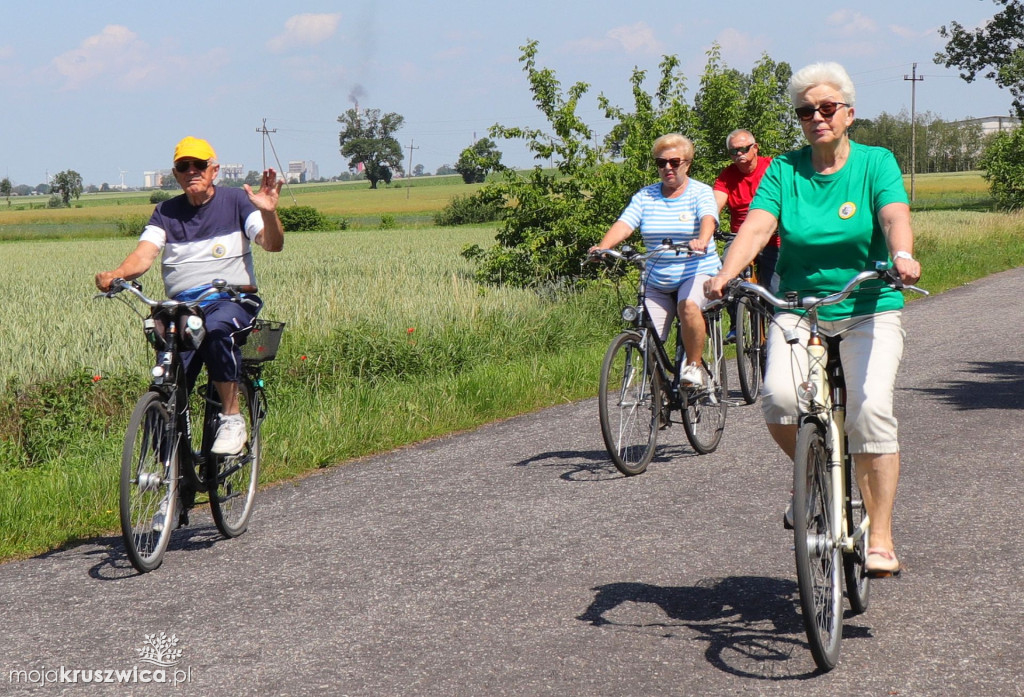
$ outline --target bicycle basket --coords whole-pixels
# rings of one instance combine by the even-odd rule
[[[285,323],[271,320],[257,319],[251,332],[246,342],[242,347],[242,353],[243,361],[254,363],[270,361],[275,358],[279,347]]]

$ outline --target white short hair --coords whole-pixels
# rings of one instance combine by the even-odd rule
[[[818,85],[825,84],[835,88],[839,91],[844,103],[850,106],[854,106],[856,97],[854,85],[848,74],[843,66],[834,62],[819,62],[807,66],[792,75],[789,81],[788,88],[789,95],[793,106],[797,106],[802,94],[808,90]]]

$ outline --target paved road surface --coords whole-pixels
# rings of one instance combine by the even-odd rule
[[[912,304],[905,315],[910,338],[898,395],[905,463],[896,517],[899,550],[907,570],[900,579],[874,583],[868,614],[847,620],[839,667],[827,676],[815,673],[796,606],[791,540],[779,522],[790,487],[790,469],[770,444],[756,407],[734,408],[719,452],[695,457],[678,426],[646,475],[625,479],[609,464],[601,442],[594,401],[574,403],[343,466],[262,492],[250,532],[235,541],[222,540],[205,514],[176,535],[162,569],[144,576],[134,575],[115,538],[101,539],[67,550],[0,566],[3,630],[0,640],[0,694],[221,695],[641,696],[650,695],[1023,695],[1024,673],[1019,644],[1024,618],[1021,459],[1024,353],[1019,326],[1024,310],[1024,269]],[[121,671],[151,668],[138,653],[161,638],[178,640],[176,670],[187,681],[176,686],[138,682],[146,673],[126,673],[132,684],[57,684],[16,684],[18,670],[27,678],[72,679],[74,669],[98,669],[111,680]]]

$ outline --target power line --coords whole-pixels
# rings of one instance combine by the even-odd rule
[[[289,185],[288,177],[286,176],[275,149],[270,134],[276,133],[278,129],[268,129],[266,123],[267,119],[264,117],[262,127],[255,130],[263,134],[263,171],[266,171],[266,145],[269,141],[272,152],[279,171],[284,181],[284,184],[293,200],[293,205],[297,205],[297,201]]]
[[[911,188],[910,197],[912,203],[915,199],[915,181],[916,159],[916,83],[924,80],[924,76],[918,76],[916,71],[917,63],[912,64],[912,76],[904,75],[903,79],[912,82],[911,126]]]

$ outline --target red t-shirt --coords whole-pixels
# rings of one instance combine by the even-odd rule
[[[749,174],[743,174],[736,165],[732,164],[723,169],[714,183],[713,190],[724,192],[727,196],[727,205],[730,211],[730,228],[732,233],[736,233],[747,215],[750,203],[763,176],[771,161],[770,157],[760,156],[755,170]],[[779,246],[779,238],[776,233],[769,242],[770,245]]]

